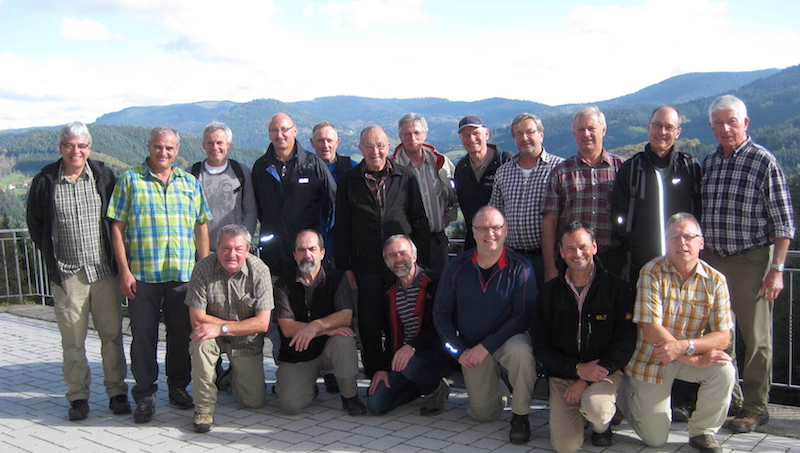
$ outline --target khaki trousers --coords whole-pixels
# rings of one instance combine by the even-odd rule
[[[192,363],[192,381],[194,382],[192,394],[195,406],[195,412],[214,414],[218,391],[216,384],[216,365],[221,353],[227,354],[233,371],[232,384],[234,395],[238,403],[247,408],[258,408],[263,405],[266,397],[265,384],[265,379],[262,354],[252,356],[238,357],[234,356],[230,343],[213,339],[199,344],[192,341],[189,347]]]
[[[97,282],[89,284],[85,271],[81,271],[63,282],[61,286],[51,284],[54,299],[56,320],[61,334],[63,354],[62,368],[64,380],[68,388],[66,397],[70,402],[80,399],[89,399],[91,376],[85,348],[90,312],[96,330],[101,341],[101,351],[106,393],[109,397],[120,395],[127,395],[128,387],[125,381],[127,370],[122,338],[122,326],[121,297],[116,276],[109,276]]]

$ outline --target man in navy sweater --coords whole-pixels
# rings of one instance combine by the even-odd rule
[[[502,398],[504,390],[499,383],[500,366],[507,370],[512,390],[512,413],[510,439],[513,443],[526,443],[530,437],[529,414],[531,397],[536,375],[529,330],[536,291],[535,277],[528,259],[503,246],[508,231],[502,213],[494,207],[485,206],[473,217],[472,228],[477,244],[475,249],[466,251],[449,262],[440,280],[434,307],[434,322],[445,346],[457,359],[461,367],[469,398],[468,413],[479,422],[494,420],[503,410]]]

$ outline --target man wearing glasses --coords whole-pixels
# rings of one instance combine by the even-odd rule
[[[325,233],[330,223],[337,185],[322,160],[313,153],[306,151],[296,140],[298,129],[291,117],[284,113],[277,113],[271,119],[268,130],[271,142],[266,152],[253,165],[252,178],[261,229],[261,257],[275,276],[280,276],[294,267],[292,254],[294,239],[300,230],[313,229]]]
[[[337,268],[344,270],[351,289],[358,291],[357,312],[365,374],[369,379],[379,369],[383,352],[382,335],[389,334],[384,297],[384,288],[396,278],[388,269],[382,257],[383,243],[389,237],[398,233],[410,236],[419,249],[420,263],[428,263],[430,230],[416,178],[410,170],[387,159],[390,145],[387,134],[381,127],[373,125],[361,130],[359,148],[364,157],[361,163],[341,176],[336,197],[336,219],[334,229],[334,247]]]
[[[699,254],[705,244],[697,218],[687,213],[679,213],[670,217],[666,224],[667,238],[667,256],[653,259],[643,267],[637,287],[633,319],[639,328],[635,351],[625,370],[628,382],[626,418],[647,446],[659,447],[667,441],[670,428],[670,394],[673,380],[679,379],[700,384],[696,408],[688,423],[689,444],[704,453],[722,453],[722,448],[714,436],[725,420],[736,373],[730,357],[725,351],[730,339],[730,331],[733,327],[728,289],[725,276],[700,259]]]
[[[114,414],[126,414],[132,412],[127,395],[128,387],[125,382],[127,367],[123,349],[121,299],[111,240],[110,220],[104,216],[116,181],[114,174],[104,163],[90,159],[92,138],[87,127],[81,121],[64,125],[58,136],[58,146],[62,159],[44,167],[33,181],[27,203],[27,222],[31,236],[46,262],[54,298],[55,313],[62,339],[63,357],[63,377],[68,389],[66,396],[71,405],[67,415],[72,422],[88,418],[91,375],[85,351],[85,341],[90,313],[102,344],[102,358],[106,391],[110,399],[109,407]]]
[[[526,443],[530,437],[530,427],[528,417],[536,373],[529,330],[537,288],[530,261],[503,245],[508,232],[504,217],[497,208],[486,206],[479,209],[472,222],[472,231],[478,246],[449,261],[440,280],[434,307],[434,323],[445,347],[460,364],[469,398],[468,414],[481,423],[494,420],[503,410],[502,398],[505,392],[500,383],[500,367],[506,369],[512,390],[510,442],[518,444]]]

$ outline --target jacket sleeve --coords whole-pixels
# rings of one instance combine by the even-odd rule
[[[445,349],[455,358],[459,357],[465,348],[465,345],[457,335],[455,326],[456,314],[456,300],[457,294],[454,276],[455,270],[458,266],[452,261],[446,267],[438,285],[433,310],[433,322],[441,342],[445,345]]]
[[[514,278],[515,281],[514,288],[511,294],[512,308],[512,312],[510,318],[494,333],[485,338],[481,343],[490,353],[493,353],[511,337],[530,328],[531,321],[536,293],[536,284],[531,265],[520,262],[516,266]]]
[[[335,214],[334,210],[336,201],[337,185],[333,178],[332,173],[327,168],[321,159],[315,155],[312,156],[316,159],[315,164],[317,177],[322,181],[320,199],[322,200],[320,208],[321,214],[321,219],[320,232],[327,237]]]
[[[624,245],[630,236],[628,230],[628,223],[633,219],[628,219],[628,215],[631,193],[631,189],[629,185],[632,168],[631,168],[635,158],[631,158],[621,166],[616,176],[612,193],[610,212],[610,216],[612,223],[612,230],[617,237]]]
[[[409,222],[411,226],[411,237],[418,248],[418,260],[421,265],[426,265],[430,263],[430,228],[419,188],[418,181],[411,171],[406,172],[408,178],[407,182],[408,198],[408,209],[407,213]]]
[[[630,287],[623,282],[618,280],[613,293],[615,297],[615,317],[614,336],[612,341],[599,360],[598,364],[608,369],[610,373],[624,369],[633,354],[636,345],[637,327],[633,322],[634,294]]]
[[[46,177],[40,172],[34,179],[31,185],[31,188],[28,195],[26,217],[29,232],[34,243],[41,250],[44,239],[44,232],[45,212],[49,212],[50,208],[45,208],[44,203],[47,198]]]

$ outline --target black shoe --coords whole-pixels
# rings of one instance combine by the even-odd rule
[[[77,421],[87,419],[89,410],[88,400],[84,399],[79,399],[71,402],[70,405],[70,409],[68,410],[69,420],[72,421]]]
[[[367,410],[365,406],[356,395],[356,396],[349,398],[341,397],[343,409],[347,410],[350,416],[359,416],[367,414]]]
[[[617,407],[615,414],[612,418],[611,423],[612,426],[617,426],[621,424],[624,419],[624,414]]]
[[[704,434],[689,438],[689,445],[693,447],[698,448],[700,453],[722,453],[722,449],[720,445],[715,436],[708,434]]]
[[[141,401],[137,403],[136,409],[134,413],[134,422],[138,424],[148,423],[151,419],[155,412],[155,404],[151,402]]]
[[[232,391],[232,381],[233,377],[232,372],[232,365],[217,375],[215,383],[219,392],[225,392],[230,394]]]
[[[169,389],[169,404],[182,410],[186,410],[194,408],[193,398],[188,394],[184,388],[177,387]]]
[[[123,394],[119,394],[111,398],[109,402],[109,409],[112,410],[113,414],[118,415],[127,414],[131,413],[131,407],[129,403],[127,395]]]
[[[688,409],[684,407],[672,407],[672,422],[688,422],[691,415]]]
[[[531,433],[528,414],[522,415],[512,414],[511,427],[509,436],[511,443],[518,444],[523,444],[529,441]]]
[[[604,432],[600,433],[592,432],[591,441],[593,446],[603,447],[607,447],[612,445],[613,432],[610,427]]]
[[[340,392],[339,386],[334,374],[332,373],[328,373],[323,375],[324,384],[327,393],[332,394],[336,394]]]

